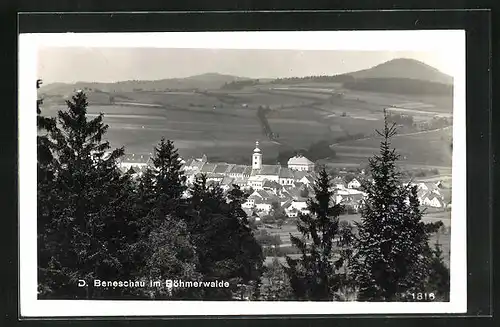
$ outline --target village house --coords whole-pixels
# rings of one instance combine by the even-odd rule
[[[284,185],[292,185],[294,182],[295,178],[293,172],[290,168],[284,167],[280,167],[279,176],[279,184]]]
[[[347,187],[350,189],[357,189],[361,187],[361,183],[355,178],[353,179],[348,183]]]
[[[264,215],[268,215],[270,212],[272,208],[272,204],[267,201],[258,198],[256,199],[255,200],[255,207],[256,211]]]
[[[262,187],[264,190],[272,193],[275,195],[279,195],[281,190],[283,189],[283,186],[279,183],[274,181],[268,180],[267,180],[263,183]]]
[[[301,199],[297,200],[291,199],[281,204],[281,209],[283,209],[285,213],[285,214],[288,218],[292,218],[297,217],[299,213],[305,214],[310,212],[307,208],[307,204],[306,199]]]
[[[436,208],[445,208],[446,206],[445,201],[444,203],[443,198],[434,192],[427,192],[427,193],[423,195],[421,201],[420,201],[422,205],[431,207]]]
[[[264,191],[274,197],[293,198],[297,200],[300,196],[301,191],[300,188],[304,185],[311,188],[314,182],[313,172],[314,164],[304,157],[298,157],[290,162],[292,167],[283,167],[280,165],[266,165],[262,163],[262,152],[257,141],[251,157],[251,166],[230,164],[228,163],[210,163],[205,154],[202,158],[196,159],[189,159],[184,162],[183,169],[186,176],[188,185],[193,183],[197,175],[204,174],[207,176],[207,181],[218,183],[226,193],[234,184],[243,189],[247,189],[251,188],[255,191]],[[271,203],[267,196],[259,196],[254,192],[241,207],[250,209],[258,206],[260,211],[267,211]]]
[[[314,171],[315,164],[311,161],[305,157],[301,155],[297,155],[289,159],[287,164],[289,169],[300,171],[310,171],[310,172]]]
[[[357,193],[355,194],[351,194],[344,197],[343,198],[341,204],[345,206],[348,211],[350,209],[358,213],[361,208],[364,199],[364,195],[361,193]]]
[[[300,178],[299,182],[306,185],[314,185],[314,177],[310,175],[308,175],[304,176],[301,180]]]
[[[334,199],[335,203],[340,203],[349,202],[349,199],[355,199],[360,198],[358,199],[362,199],[367,196],[364,192],[354,189],[350,189],[346,188],[344,189],[340,189],[336,190],[333,196],[333,201]]]
[[[331,184],[333,189],[345,189],[346,187],[346,185],[344,179],[339,176],[334,177]]]

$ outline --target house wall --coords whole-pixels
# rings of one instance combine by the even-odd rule
[[[290,178],[279,178],[279,183],[282,185],[293,185],[294,180]]]
[[[314,165],[310,165],[296,164],[289,164],[288,167],[289,168],[293,170],[304,171],[313,171],[314,169]]]

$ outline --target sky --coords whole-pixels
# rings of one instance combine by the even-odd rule
[[[129,80],[152,80],[187,77],[207,73],[217,73],[252,78],[266,78],[297,77],[315,75],[333,75],[365,69],[396,58],[409,58],[418,60],[436,68],[444,73],[454,76],[453,67],[449,59],[449,54],[436,51],[431,52],[397,51],[350,51],[328,50],[283,50],[201,49],[157,48],[114,48],[92,47],[41,47],[38,51],[38,75],[46,85],[54,82],[73,83],[78,81],[95,82],[113,82]]]

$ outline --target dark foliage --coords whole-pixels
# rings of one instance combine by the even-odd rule
[[[425,225],[422,221],[422,213],[418,199],[416,187],[407,186],[402,184],[396,165],[399,155],[390,146],[390,139],[396,132],[394,125],[390,126],[386,118],[384,131],[378,133],[382,138],[380,149],[380,153],[369,160],[371,175],[374,183],[364,183],[363,188],[367,195],[361,214],[361,222],[357,224],[358,234],[355,247],[355,252],[351,267],[352,275],[360,288],[359,300],[368,301],[391,301],[400,300],[401,295],[411,292],[417,292],[424,289],[429,273],[429,255],[430,251],[428,243],[430,233],[435,227]]]
[[[135,236],[135,218],[129,209],[131,180],[128,175],[121,175],[116,168],[116,162],[123,154],[123,148],[109,151],[110,145],[101,139],[109,126],[103,124],[101,115],[89,121],[86,116],[87,101],[85,95],[79,92],[67,104],[68,109],[59,111],[57,120],[47,120],[51,123],[43,129],[44,133],[38,137],[39,150],[38,171],[38,237],[39,295],[46,298],[61,297],[93,298],[101,296],[102,289],[93,289],[91,282],[95,279],[125,279],[130,275],[129,252],[128,246],[130,239]],[[76,282],[81,279],[87,281],[88,287],[78,287]],[[110,290],[109,294],[119,293],[119,290]]]
[[[195,246],[199,260],[197,270],[207,280],[228,280],[233,286],[242,283],[247,284],[253,281],[258,281],[262,272],[263,257],[261,248],[254,237],[246,215],[240,205],[246,200],[246,194],[236,186],[230,191],[226,198],[220,188],[216,185],[208,186],[205,175],[199,175],[190,190],[191,196],[191,202],[185,218]],[[205,289],[204,299],[226,299],[231,298],[236,290],[234,288],[229,290]]]
[[[342,259],[334,260],[334,240],[339,232],[339,216],[343,210],[342,206],[338,204],[333,204],[331,199],[333,194],[330,188],[330,178],[324,168],[319,174],[314,187],[315,198],[308,201],[309,214],[300,214],[297,223],[298,230],[302,234],[301,238],[290,235],[291,243],[301,251],[301,257],[297,259],[287,258],[287,262],[289,266],[286,270],[294,295],[298,299],[325,301],[332,300],[340,285],[337,271],[343,263]]]
[[[343,87],[347,89],[377,92],[401,94],[418,95],[436,95],[451,96],[453,93],[453,85],[445,84],[434,82],[404,78],[366,78],[364,79],[356,79],[344,83]]]

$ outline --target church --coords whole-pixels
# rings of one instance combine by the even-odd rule
[[[263,164],[263,154],[259,146],[259,142],[257,141],[251,157],[251,166],[230,164],[228,163],[209,163],[206,155],[199,159],[190,159],[185,162],[183,166],[189,182],[193,182],[197,174],[206,174],[208,181],[220,183],[223,188],[229,187],[234,184],[243,188],[250,187],[256,190],[263,189],[264,183],[267,181],[275,182],[283,186],[288,186],[292,187],[307,174],[313,172],[314,168],[314,164],[304,157],[296,158],[300,160],[292,167],[283,167],[280,165],[267,165]],[[302,168],[307,166],[307,169]]]

